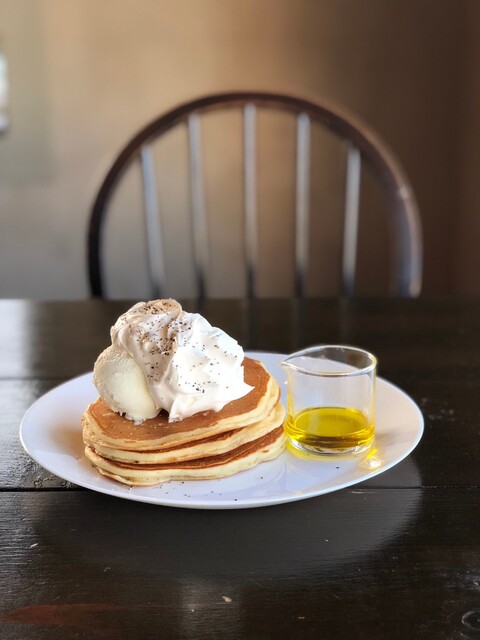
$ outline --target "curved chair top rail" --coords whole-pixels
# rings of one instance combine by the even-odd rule
[[[181,123],[186,123],[192,114],[200,114],[226,108],[245,107],[250,104],[290,112],[298,116],[304,114],[338,136],[350,142],[352,146],[368,164],[382,186],[392,212],[393,229],[396,236],[396,252],[395,261],[398,266],[393,284],[394,294],[404,297],[415,297],[420,293],[422,277],[422,236],[420,219],[413,191],[397,159],[380,137],[368,126],[358,118],[333,104],[320,103],[280,93],[248,91],[211,94],[182,104],[166,112],[143,127],[130,139],[117,156],[101,185],[92,208],[88,233],[89,275],[90,288],[93,296],[102,297],[104,292],[102,283],[100,250],[105,212],[116,184],[133,159],[140,154],[142,147]]]

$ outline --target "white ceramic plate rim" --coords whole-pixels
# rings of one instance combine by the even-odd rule
[[[102,476],[92,467],[83,454],[80,420],[85,407],[98,396],[92,381],[92,374],[88,373],[72,379],[52,389],[33,403],[24,416],[20,428],[20,440],[27,453],[47,471],[79,486],[124,499],[161,505],[188,508],[221,509],[269,506],[308,498],[339,490],[367,480],[386,471],[406,458],[417,445],[423,434],[423,416],[414,401],[399,388],[379,377],[377,384],[377,419],[375,440],[370,453],[357,456],[299,456],[287,449],[277,460],[262,463],[254,468],[224,479],[166,483],[152,487],[128,487]],[[286,356],[278,353],[252,352],[246,354],[261,360],[282,386],[282,401],[285,402],[286,379],[280,363]]]

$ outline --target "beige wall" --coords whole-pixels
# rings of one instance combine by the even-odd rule
[[[459,128],[458,177],[458,192],[456,202],[452,209],[457,231],[453,266],[454,290],[466,294],[480,294],[480,179],[480,82],[480,2],[469,3],[469,18],[467,27],[466,50],[463,74],[462,93],[460,97],[461,108],[458,120],[454,126]]]
[[[211,91],[245,88],[288,91],[308,97],[334,99],[354,111],[378,130],[398,155],[410,177],[421,208],[425,237],[425,292],[480,291],[476,278],[479,196],[476,181],[479,153],[478,32],[479,4],[463,0],[137,0],[0,0],[0,36],[10,64],[12,128],[0,141],[0,297],[66,298],[87,296],[84,241],[89,206],[103,173],[126,138],[146,121],[180,101]],[[134,254],[143,238],[120,234],[122,224],[135,231],[134,175],[130,186],[117,201],[119,211],[113,215],[109,257],[119,272],[114,284],[117,294],[141,297],[144,268]],[[269,212],[263,223],[270,250],[288,254],[285,242],[289,232],[288,203],[279,191],[276,221]],[[188,295],[192,282],[181,266],[189,262],[188,243],[168,253],[169,269],[174,275],[172,295]],[[178,212],[186,210],[185,194],[178,184],[184,165],[173,163],[164,151],[162,180]],[[261,286],[279,294],[276,255],[264,261]],[[376,287],[378,270],[370,259],[361,263],[365,293]],[[232,216],[239,214],[237,201],[224,195],[215,206],[219,220],[227,207]],[[285,152],[277,136],[289,128],[280,122],[273,128],[269,144],[278,145],[277,158]],[[215,273],[226,270],[221,262],[241,253],[239,247],[227,245]],[[312,287],[332,291],[323,274],[329,270],[328,262]],[[381,246],[384,229],[373,220],[372,236]],[[183,224],[178,214],[170,248]],[[241,272],[236,272],[233,294],[240,285]],[[322,255],[329,257],[328,243],[322,245]],[[263,168],[266,188],[271,175]],[[221,280],[216,291],[225,294]],[[286,166],[277,166],[280,177]]]

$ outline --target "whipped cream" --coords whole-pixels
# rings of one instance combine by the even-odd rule
[[[167,299],[138,303],[120,317],[111,330],[112,345],[99,356],[94,368],[94,381],[102,398],[111,409],[135,421],[141,421],[155,416],[163,409],[169,413],[169,421],[178,421],[199,412],[210,410],[219,411],[229,402],[244,396],[253,389],[244,382],[243,350],[237,342],[220,329],[213,327],[202,315],[185,312],[176,300]]]

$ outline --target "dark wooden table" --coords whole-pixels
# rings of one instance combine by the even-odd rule
[[[129,305],[118,302],[39,303],[23,301],[0,301],[0,640],[58,639],[217,638],[424,638],[433,639],[480,638],[480,300],[381,300],[350,301],[313,300],[300,307],[288,301],[262,301],[250,308],[245,302],[208,302],[202,310],[209,320],[234,335],[245,348],[289,352],[299,347],[321,342],[357,344],[379,355],[381,375],[407,391],[423,410],[426,426],[424,437],[412,455],[393,469],[359,486],[307,500],[266,508],[219,511],[185,510],[131,502],[75,487],[41,469],[23,452],[17,435],[24,411],[35,399],[60,382],[91,369],[96,356],[109,342],[109,327]]]

